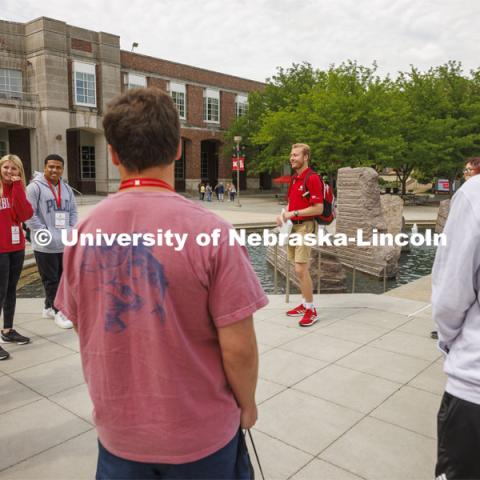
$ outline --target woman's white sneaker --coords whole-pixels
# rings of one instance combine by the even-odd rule
[[[64,329],[69,329],[73,327],[73,324],[62,312],[58,311],[55,315],[54,321],[57,326]]]
[[[52,309],[54,308],[43,308],[42,317],[45,318],[55,318],[55,311]]]

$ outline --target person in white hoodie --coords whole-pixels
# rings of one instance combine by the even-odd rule
[[[454,196],[444,232],[447,238],[447,245],[438,247],[432,274],[432,301],[433,317],[438,329],[439,346],[445,355],[444,371],[448,375],[445,391],[438,414],[438,445],[435,477],[442,480],[461,479],[480,479],[480,386],[480,208],[480,174],[468,179]]]
[[[35,214],[26,222],[31,231],[31,240],[39,272],[45,291],[45,305],[43,312],[43,318],[54,318],[56,325],[62,328],[72,328],[73,323],[55,308],[54,301],[63,270],[63,256],[64,246],[61,240],[61,231],[65,229],[70,230],[77,222],[77,210],[75,198],[72,189],[61,178],[64,168],[64,161],[62,157],[53,153],[45,158],[44,173],[37,172],[32,181],[27,188],[27,197],[33,208]]]

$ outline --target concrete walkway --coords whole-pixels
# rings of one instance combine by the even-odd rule
[[[238,202],[219,202],[215,200],[211,202],[201,201],[192,198],[192,200],[215,212],[235,226],[252,225],[273,226],[275,222],[275,217],[280,214],[281,210],[285,205],[281,204],[273,195],[247,195],[241,198],[241,207],[238,207]],[[417,223],[420,225],[434,225],[436,222],[438,207],[432,206],[406,206],[404,209],[404,215],[407,224]],[[94,205],[106,197],[99,196],[90,196],[87,203],[79,205],[79,213],[80,219],[95,206]]]
[[[260,351],[260,379],[258,387],[259,420],[253,434],[267,478],[304,480],[405,479],[432,479],[436,447],[436,415],[445,383],[441,355],[428,335],[433,328],[430,308],[416,313],[430,302],[430,276],[381,295],[363,294],[322,295],[316,299],[320,309],[321,320],[311,328],[302,329],[283,313],[288,308],[282,296],[270,296],[270,304],[254,316]],[[42,299],[18,299],[16,325],[21,333],[32,336],[32,344],[25,346],[5,346],[13,357],[0,363],[0,479],[90,479],[94,477],[97,450],[95,430],[91,418],[91,406],[81,370],[76,333],[58,329],[52,321],[41,318]],[[242,208],[228,202],[201,203],[236,226],[270,226],[282,207],[273,196],[246,196],[241,198]],[[405,207],[406,223],[435,224],[437,207]],[[103,197],[90,197],[79,208],[81,218]],[[290,307],[299,303],[299,297],[291,296]]]
[[[202,202],[197,199],[192,200],[215,212],[221,217],[229,222],[236,228],[248,228],[252,229],[267,228],[274,228],[276,216],[280,214],[284,205],[273,195],[247,195],[241,198],[241,206],[239,207],[237,202],[219,202],[215,200],[211,202],[204,201]],[[405,223],[409,226],[415,223],[420,226],[433,226],[436,222],[438,207],[426,206],[406,206],[404,210]],[[106,198],[105,196],[89,195],[79,199],[77,197],[79,217],[81,220],[88,213],[102,200]],[[29,267],[35,264],[31,245],[27,243],[26,250],[26,257],[24,266]],[[326,228],[331,233],[335,233],[335,222]]]
[[[381,480],[432,479],[436,445],[435,421],[444,385],[441,355],[428,335],[433,327],[429,310],[414,314],[427,303],[381,295],[359,294],[317,296],[322,321],[304,330],[284,314],[287,307],[282,296],[270,296],[270,304],[254,316],[260,351],[260,379],[258,388],[259,420],[253,434],[267,478],[272,479]],[[13,357],[0,363],[0,479],[93,479],[97,449],[95,431],[91,419],[91,407],[81,371],[76,333],[58,329],[52,321],[40,318],[42,299],[19,299],[15,324],[21,332],[32,336],[32,345],[7,347]],[[292,295],[290,305],[298,304],[299,299]]]
[[[403,298],[423,302],[430,303],[431,299],[432,289],[432,275],[427,275],[409,283],[393,289],[385,293],[386,295],[399,298]]]

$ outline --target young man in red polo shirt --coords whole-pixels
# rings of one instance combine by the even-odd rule
[[[309,168],[310,155],[310,148],[307,144],[293,144],[290,156],[290,164],[295,173],[292,179],[288,192],[288,208],[282,217],[277,218],[278,224],[289,219],[293,222],[292,233],[302,234],[315,233],[317,224],[314,217],[323,214],[323,185],[318,175]],[[287,312],[287,316],[302,317],[298,325],[305,327],[313,325],[318,319],[316,310],[313,301],[313,288],[312,281],[309,271],[309,263],[311,247],[303,245],[299,246],[292,246],[288,245],[288,260],[294,262],[296,274],[299,280],[303,301],[299,306]]]

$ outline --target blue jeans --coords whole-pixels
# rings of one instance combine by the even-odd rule
[[[213,454],[193,462],[181,464],[165,464],[143,463],[120,458],[107,451],[99,441],[99,453],[96,476],[96,480],[148,480],[153,479],[218,480],[253,480],[253,472],[243,434],[240,430],[228,444]]]

